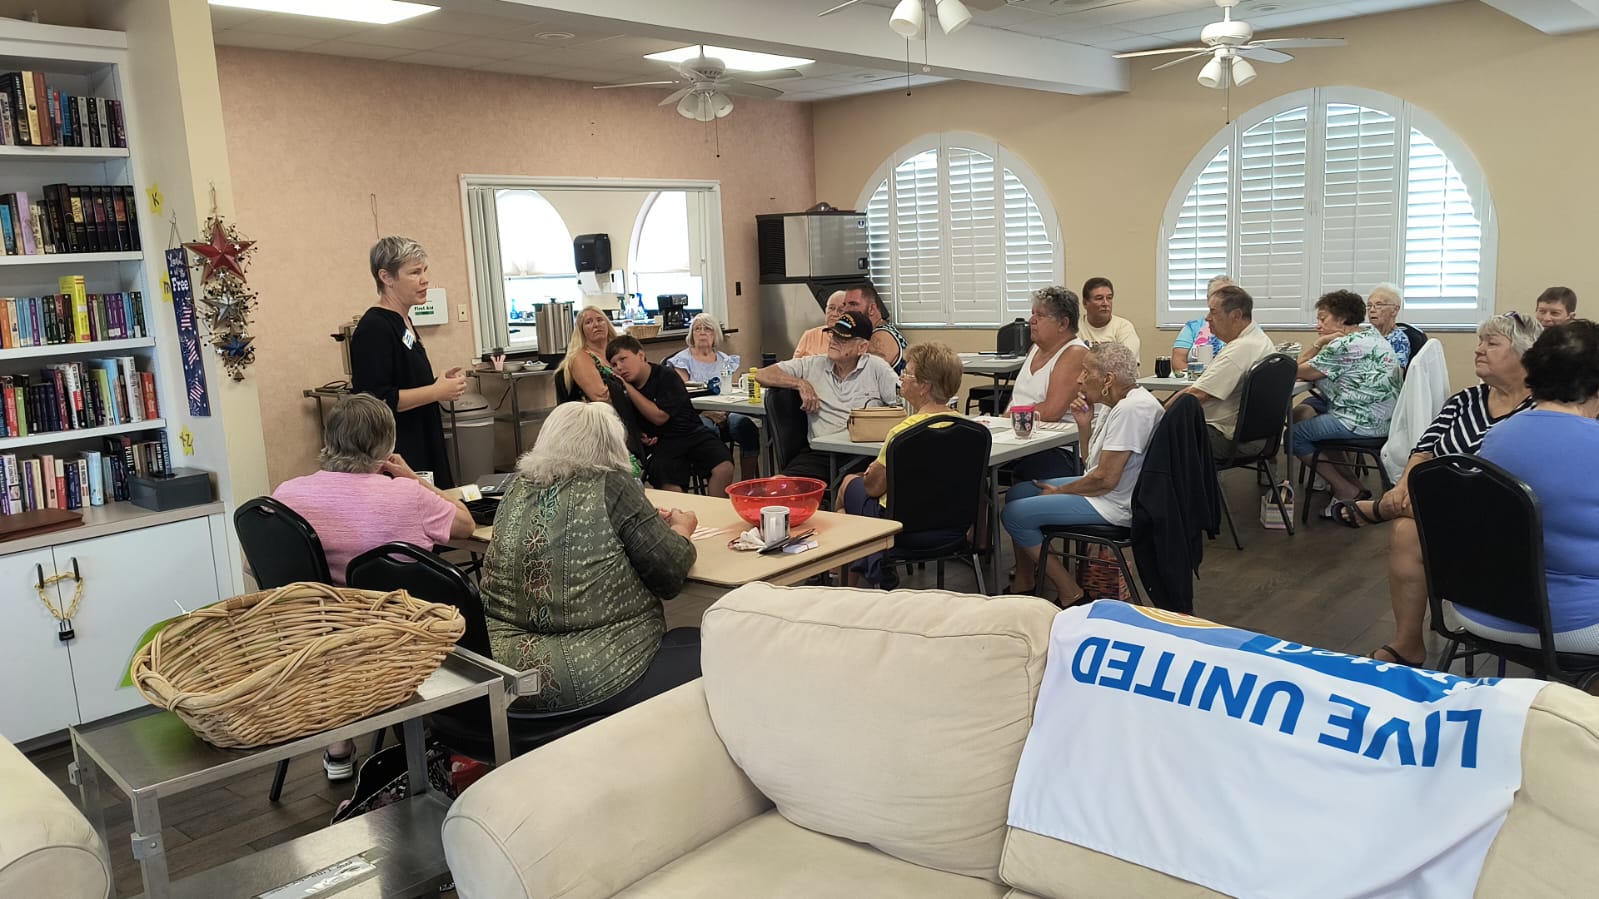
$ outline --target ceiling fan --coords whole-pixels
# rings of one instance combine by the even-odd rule
[[[1207,56],[1211,58],[1201,69],[1198,80],[1204,87],[1219,89],[1232,85],[1243,86],[1255,79],[1256,73],[1249,60],[1271,63],[1284,63],[1294,58],[1282,49],[1342,46],[1347,42],[1341,38],[1288,38],[1253,40],[1254,31],[1247,22],[1232,20],[1231,10],[1240,0],[1214,0],[1223,11],[1223,20],[1204,27],[1199,35],[1204,47],[1186,47],[1116,53],[1117,59],[1180,53],[1187,55],[1155,67],[1155,71]]]
[[[600,85],[594,85],[595,89],[678,85],[679,89],[668,95],[659,105],[664,106],[675,104],[679,115],[705,123],[726,116],[734,107],[729,95],[773,98],[783,95],[781,90],[728,76],[723,60],[705,55],[703,45],[697,57],[672,66],[679,76],[676,80],[669,80]],[[794,69],[778,69],[765,72],[750,73],[752,81],[780,80],[803,77],[803,73]]]

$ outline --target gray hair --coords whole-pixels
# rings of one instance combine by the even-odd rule
[[[1223,286],[1237,286],[1236,282],[1229,274],[1218,274],[1210,279],[1207,284],[1207,296]]]
[[[369,257],[371,272],[375,282],[377,293],[382,294],[385,287],[379,272],[387,271],[394,276],[405,263],[418,259],[427,260],[427,253],[419,243],[411,238],[399,236],[388,236],[380,239],[370,250]]]
[[[1380,297],[1391,299],[1397,308],[1403,309],[1403,298],[1397,285],[1390,282],[1384,282],[1375,286],[1369,294],[1366,300],[1368,307]]]
[[[617,471],[631,473],[632,467],[622,421],[613,407],[607,403],[568,402],[557,406],[544,421],[534,446],[517,461],[517,472],[536,487],[543,488],[581,475]]]
[[[1093,345],[1089,350],[1088,356],[1102,373],[1111,375],[1118,385],[1127,386],[1136,384],[1138,377],[1138,361],[1129,348],[1122,344],[1114,342],[1101,342]]]
[[[1533,316],[1513,312],[1492,317],[1482,322],[1477,329],[1477,336],[1481,339],[1496,336],[1505,339],[1518,357],[1524,354],[1536,341],[1544,329]]]
[[[694,329],[703,323],[711,328],[714,336],[712,345],[714,349],[720,346],[723,334],[719,321],[713,316],[706,312],[701,312],[692,319],[685,338],[685,344],[692,348]]]
[[[319,454],[322,471],[374,474],[394,450],[396,439],[396,426],[393,412],[385,402],[370,394],[358,393],[341,398],[327,414],[324,426],[324,445]]]
[[[1065,321],[1071,331],[1075,334],[1079,327],[1081,305],[1077,294],[1064,286],[1049,286],[1034,291],[1032,298],[1034,308],[1057,321]]]

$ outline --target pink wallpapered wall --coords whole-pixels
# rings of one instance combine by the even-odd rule
[[[811,105],[739,98],[734,113],[719,121],[720,159],[711,127],[681,117],[652,89],[596,91],[584,83],[314,55],[217,47],[217,60],[238,227],[259,244],[248,277],[260,300],[255,326],[258,363],[250,370],[260,392],[270,483],[314,471],[320,440],[314,406],[300,391],[344,376],[339,347],[328,335],[374,300],[366,255],[376,236],[370,194],[376,194],[378,230],[412,236],[429,249],[431,285],[447,289],[451,323],[420,329],[436,371],[468,363],[475,348],[472,323],[454,321],[457,306],[471,303],[459,177],[466,173],[550,177],[652,178],[718,180],[722,190],[729,325],[744,331],[733,338],[736,349],[757,347],[755,214],[803,210],[816,201]],[[734,297],[733,282],[743,282],[744,296]]]

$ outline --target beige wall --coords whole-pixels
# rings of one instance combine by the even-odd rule
[[[365,256],[378,231],[409,234],[429,249],[433,284],[447,289],[452,308],[470,302],[459,176],[466,173],[562,177],[662,178],[720,180],[722,187],[727,289],[735,349],[758,347],[754,215],[807,208],[815,197],[811,108],[804,104],[739,99],[731,115],[714,126],[693,122],[657,105],[662,93],[650,90],[595,91],[581,83],[330,57],[218,47],[218,71],[239,228],[259,244],[249,279],[260,295],[255,369],[266,434],[268,470],[273,484],[313,469],[318,439],[314,409],[300,390],[344,377],[338,347],[327,335],[372,302],[373,290]],[[436,372],[467,362],[474,348],[472,324],[453,322],[423,331]],[[378,223],[375,227],[368,194],[376,193]],[[734,296],[734,282],[743,282],[743,296]]]
[[[1301,51],[1299,59],[1284,65],[1259,65],[1257,82],[1230,93],[1235,116],[1277,95],[1316,86],[1356,86],[1387,92],[1428,111],[1465,142],[1484,169],[1500,221],[1497,308],[1529,310],[1542,287],[1565,282],[1584,297],[1584,310],[1599,303],[1599,271],[1590,266],[1592,209],[1599,208],[1599,178],[1590,177],[1599,127],[1599,33],[1548,37],[1477,2],[1463,2],[1294,30],[1345,36],[1347,48]],[[1067,284],[1076,289],[1089,275],[1107,275],[1117,284],[1117,307],[1142,333],[1145,370],[1174,333],[1153,334],[1158,233],[1169,196],[1194,156],[1227,124],[1226,94],[1196,85],[1197,64],[1156,73],[1148,60],[1133,62],[1133,90],[1125,95],[1085,98],[965,83],[824,102],[815,107],[817,195],[854,203],[874,170],[898,147],[929,132],[957,130],[985,133],[1022,157],[1044,182],[1062,219]],[[1452,381],[1459,387],[1471,382],[1473,337],[1465,334],[1443,334]],[[991,349],[991,336],[968,331],[948,333],[961,349]],[[932,339],[929,331],[912,331],[910,339]]]

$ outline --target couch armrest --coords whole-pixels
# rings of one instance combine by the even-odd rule
[[[443,825],[444,849],[461,899],[513,899],[517,897],[606,898],[772,806],[732,761],[712,725],[701,683],[698,679],[519,757],[471,786],[453,805]]]
[[[8,742],[0,738],[0,896],[42,896],[102,899],[110,894],[111,880],[104,849],[88,821],[62,791]]]

